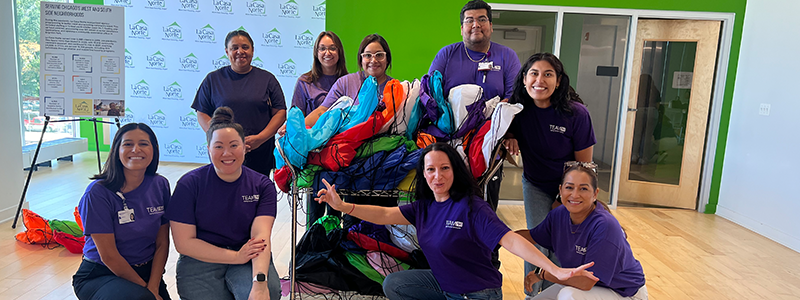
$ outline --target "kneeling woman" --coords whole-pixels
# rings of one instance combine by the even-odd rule
[[[591,262],[573,269],[558,268],[531,244],[513,232],[501,221],[484,200],[477,196],[478,188],[462,159],[453,147],[444,143],[435,143],[424,149],[417,167],[417,174],[424,174],[417,177],[416,202],[399,207],[384,207],[344,203],[337,194],[335,188],[324,181],[327,188],[319,191],[317,200],[327,202],[335,209],[376,224],[414,224],[417,229],[420,246],[431,266],[431,270],[408,270],[390,274],[384,282],[383,289],[388,299],[502,299],[502,274],[491,264],[491,252],[498,243],[513,253],[534,264],[541,264],[551,273],[564,280],[577,276],[594,277],[583,269],[592,266]]]
[[[170,198],[169,181],[156,173],[159,162],[159,151],[157,139],[150,127],[142,123],[131,123],[125,125],[116,133],[103,172],[90,178],[95,180],[89,185],[79,203],[79,212],[83,222],[86,241],[83,250],[83,260],[73,279],[73,285],[76,296],[80,299],[171,299],[162,278],[169,250],[169,225],[164,215],[164,208]]]
[[[548,272],[538,269],[526,275],[525,288],[530,292],[531,285],[544,279],[555,283],[534,298],[538,300],[549,299],[648,299],[643,270],[640,263],[634,257],[629,244],[619,223],[610,213],[604,203],[597,200],[598,193],[596,167],[593,163],[577,162],[566,162],[566,169],[559,187],[563,204],[550,212],[541,224],[530,230],[521,230],[516,232],[530,241],[553,251],[564,267],[578,266],[591,260],[596,264],[589,269],[600,281],[578,277],[567,280],[560,280]]]
[[[276,213],[276,190],[269,178],[242,165],[245,154],[244,132],[241,125],[233,122],[233,113],[228,107],[220,107],[214,112],[207,132],[208,150],[212,163],[189,172],[178,181],[167,212],[176,248],[180,255],[176,268],[177,288],[181,299],[280,299],[280,281],[271,258],[271,233]]]

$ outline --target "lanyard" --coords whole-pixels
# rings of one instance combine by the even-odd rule
[[[127,203],[126,205],[126,200],[122,192],[121,191],[117,191],[116,194],[117,195],[121,198],[123,204],[124,210],[128,210]]]

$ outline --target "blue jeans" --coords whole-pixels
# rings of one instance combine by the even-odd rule
[[[209,263],[203,262],[185,255],[180,255],[176,268],[176,282],[179,295],[182,300],[247,300],[252,286],[252,262],[236,265]],[[280,280],[271,257],[270,258],[267,281],[270,299],[277,300],[281,298],[281,289]]]
[[[462,294],[449,293],[442,290],[433,275],[431,270],[423,269],[416,269],[397,272],[389,274],[384,281],[383,288],[385,295],[391,300],[445,300],[466,299],[489,300],[502,300],[502,292],[501,288],[492,288],[470,293]]]
[[[527,224],[527,229],[532,229],[541,223],[550,211],[555,198],[551,196],[532,184],[523,175],[523,191],[524,205]],[[538,291],[546,289],[554,283],[547,281],[539,281],[533,285],[533,293],[524,292],[529,295],[536,295]],[[536,247],[547,257],[557,265],[560,265],[554,254],[549,250],[537,244]],[[534,269],[535,266],[525,261],[524,267],[526,275]]]
[[[132,300],[146,300],[155,299],[154,295],[146,288],[120,277],[116,276],[109,268],[104,265],[84,259],[81,263],[77,272],[73,277],[73,284],[74,292],[78,299],[85,300],[120,299],[120,295],[126,295],[122,298]],[[152,261],[140,266],[132,266],[135,272],[147,283],[150,278],[152,265]],[[159,295],[165,300],[171,299],[167,291],[166,285],[162,279],[159,288]]]

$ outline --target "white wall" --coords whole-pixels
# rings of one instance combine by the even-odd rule
[[[717,214],[800,252],[800,223],[796,222],[800,214],[800,161],[797,154],[800,149],[800,82],[800,41],[797,36],[800,31],[800,19],[796,16],[800,8],[800,2],[793,0],[760,0],[748,1],[745,16],[741,50],[734,95]],[[770,116],[759,115],[760,103],[771,104]]]
[[[17,82],[17,59],[12,59],[17,57],[16,51],[13,0],[0,0],[0,59],[0,98],[0,140],[2,144],[0,148],[0,173],[0,222],[14,217],[21,194],[23,182],[21,139],[21,113]]]

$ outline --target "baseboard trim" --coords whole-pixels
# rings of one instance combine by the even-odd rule
[[[716,214],[717,215],[744,227],[763,236],[787,247],[797,252],[800,252],[800,239],[785,233],[778,229],[767,225],[759,221],[726,208],[718,204]]]

